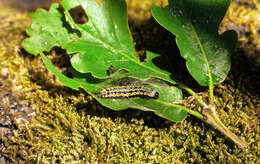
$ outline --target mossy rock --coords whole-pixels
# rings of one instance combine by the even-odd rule
[[[252,42],[241,42],[241,34],[239,45],[233,57],[231,71],[226,81],[215,88],[217,111],[220,118],[227,127],[248,143],[248,148],[240,149],[219,132],[201,121],[191,116],[181,123],[170,122],[151,113],[131,109],[119,112],[108,109],[100,105],[83,91],[74,91],[61,85],[57,79],[47,70],[39,57],[34,57],[21,49],[21,42],[26,37],[25,29],[30,25],[31,21],[26,11],[0,4],[0,99],[0,115],[1,154],[7,162],[16,163],[126,163],[257,163],[259,158],[259,127],[258,123],[260,106],[259,90],[260,78],[259,73],[247,65],[250,60],[249,52],[244,47]],[[177,51],[173,41],[173,36],[154,21],[149,19],[149,13],[144,17],[131,16],[130,25],[138,50],[152,47],[153,50],[166,55]],[[66,66],[69,58],[63,58],[64,51],[57,49],[52,50],[51,60],[59,67],[60,71],[66,73]],[[148,12],[147,8],[158,2],[151,1],[143,7],[140,1],[129,1],[131,13],[140,3],[140,10]],[[228,13],[222,25],[222,30],[231,24],[227,23],[238,19],[229,20],[232,14]],[[194,89],[203,92],[203,96],[207,96],[207,90],[194,84]],[[183,62],[176,52],[176,57],[180,62],[179,67],[185,69]],[[233,6],[237,7],[237,2],[233,2],[229,11],[233,11]],[[145,20],[142,24],[136,20],[140,18]],[[195,102],[190,104],[191,108],[196,108]],[[182,75],[183,69],[175,70]],[[154,34],[160,33],[160,38]],[[253,48],[258,49],[256,44]],[[192,85],[194,81],[190,79]]]

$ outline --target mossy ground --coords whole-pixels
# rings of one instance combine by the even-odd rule
[[[129,110],[117,112],[101,106],[83,91],[74,91],[62,86],[56,78],[46,70],[40,58],[31,56],[21,49],[21,41],[26,37],[25,30],[31,23],[28,13],[0,4],[0,88],[1,95],[0,109],[5,111],[4,113],[9,115],[11,134],[1,133],[1,154],[14,163],[65,163],[172,163],[257,163],[260,155],[259,134],[260,101],[258,88],[260,81],[259,73],[247,65],[251,56],[256,54],[259,42],[244,42],[243,37],[247,38],[243,31],[239,31],[240,41],[232,62],[232,69],[226,81],[215,87],[217,110],[219,116],[225,125],[249,144],[248,148],[240,149],[224,136],[201,121],[191,116],[181,123],[174,123],[158,117],[152,113],[135,110]],[[168,2],[145,1],[144,4],[129,0],[130,7],[131,27],[137,45],[137,49],[150,48],[162,54],[170,54],[174,52],[178,56],[174,42],[174,37],[152,20],[149,20],[149,14],[143,14],[152,4],[163,5]],[[62,51],[52,51],[53,55],[48,57],[63,71],[67,61]],[[239,10],[231,8],[221,26],[226,27],[229,21],[234,21],[240,28],[240,22],[244,22],[241,27],[253,25],[235,18],[233,13]],[[22,117],[10,109],[12,103],[22,104],[14,110],[24,114],[24,106],[29,106],[26,109],[27,117]],[[249,29],[250,33],[250,40],[257,40],[258,34]],[[240,8],[244,6],[234,1],[231,6]],[[137,19],[145,19],[146,23],[139,24]],[[254,10],[240,10],[244,13],[254,12]],[[180,58],[180,65],[184,65],[184,61]],[[176,72],[183,73],[182,68]],[[9,99],[14,96],[18,99]],[[246,49],[249,45],[252,49]],[[199,91],[202,89],[197,86]]]

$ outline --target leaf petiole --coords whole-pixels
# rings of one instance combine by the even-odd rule
[[[180,83],[178,83],[178,86],[186,91],[190,94],[196,99],[198,103],[202,108],[203,110],[198,115],[198,112],[190,110],[192,111],[188,112],[196,117],[201,119],[212,126],[217,129],[229,138],[235,143],[241,147],[243,148],[247,146],[248,145],[237,136],[228,129],[221,121],[217,115],[216,110],[214,105],[210,101],[210,105],[206,104],[195,92],[184,84]],[[211,85],[212,87],[209,87],[210,91],[208,92],[212,93],[211,92],[213,93],[213,83],[211,83]],[[215,97],[212,97],[211,101],[213,101],[213,98]],[[212,94],[211,94],[209,95],[212,96],[214,95]]]

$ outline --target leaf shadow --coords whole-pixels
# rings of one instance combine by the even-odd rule
[[[138,51],[144,49],[161,55],[157,57],[152,60],[152,61],[157,67],[163,70],[170,72],[172,79],[179,81],[194,89],[195,91],[202,92],[206,90],[207,88],[199,85],[189,73],[186,67],[186,61],[181,56],[178,48],[175,42],[175,36],[157,23],[152,17],[150,20],[145,21],[140,24],[135,24],[130,19],[130,28],[134,39],[136,43],[136,50]]]

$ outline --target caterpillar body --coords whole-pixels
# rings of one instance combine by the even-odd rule
[[[102,89],[97,95],[98,97],[103,98],[122,98],[139,97],[150,98],[157,99],[159,95],[159,93],[154,90],[151,89],[143,86],[115,86],[117,87],[113,87]]]

